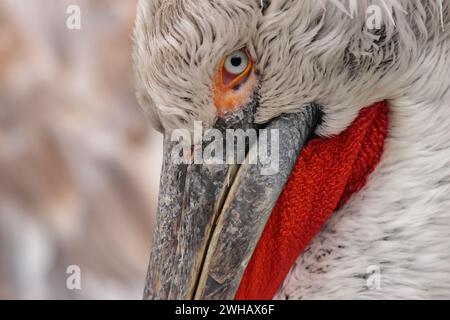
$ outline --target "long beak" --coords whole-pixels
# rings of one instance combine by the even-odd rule
[[[274,120],[265,126],[264,130],[268,135],[260,133],[256,143],[251,144],[247,150],[247,160],[242,164],[175,164],[172,156],[177,145],[165,137],[164,157],[156,228],[144,296],[147,299],[233,299],[238,289],[243,274],[272,211],[285,185],[300,152],[314,130],[320,118],[319,106],[306,106],[300,113],[284,115]],[[261,153],[254,150],[269,149],[271,161],[251,161],[252,155]]]

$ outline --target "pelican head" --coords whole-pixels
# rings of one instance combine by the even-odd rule
[[[135,37],[134,58],[138,101],[153,125],[165,135],[164,157],[157,221],[145,296],[152,299],[233,298],[264,229],[302,150],[313,136],[325,138],[337,136],[350,127],[362,109],[375,103],[407,95],[427,99],[440,94],[426,83],[431,79],[448,78],[448,52],[441,48],[448,43],[448,32],[442,33],[443,26],[450,29],[448,1],[439,7],[439,1],[399,0],[317,1],[261,0],[139,0]],[[265,160],[249,161],[255,145],[270,150]],[[245,142],[239,146],[236,131],[247,133]],[[214,149],[212,153],[213,161],[205,161],[205,151]],[[231,158],[225,151],[230,144],[235,152]],[[223,152],[223,163],[217,160],[217,149]],[[234,161],[240,150],[245,161]],[[439,20],[439,11],[446,14]]]

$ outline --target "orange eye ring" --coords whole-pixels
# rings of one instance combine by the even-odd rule
[[[227,112],[233,111],[244,103],[245,101],[253,91],[253,87],[255,80],[253,75],[252,77],[252,72],[254,65],[253,61],[247,49],[242,49],[235,52],[244,52],[248,60],[248,64],[243,72],[239,74],[231,74],[225,67],[226,60],[230,58],[231,55],[226,57],[220,62],[217,74],[214,83],[214,103],[220,115],[224,115]],[[253,81],[248,81],[251,77]]]
[[[248,61],[247,66],[242,73],[236,75],[231,73],[226,70],[225,65],[226,60],[230,57],[225,58],[220,62],[219,66],[218,79],[216,80],[221,80],[221,84],[222,88],[227,89],[231,89],[238,85],[248,76],[250,72],[253,68],[253,62],[247,49],[242,49],[237,51],[242,51],[246,54]]]

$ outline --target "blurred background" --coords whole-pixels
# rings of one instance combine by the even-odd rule
[[[156,204],[161,156],[161,136],[150,129],[135,99],[132,68],[132,33],[137,0],[26,0],[0,0],[0,299],[141,299],[151,242],[154,215]],[[81,30],[69,30],[66,26],[68,5],[78,5],[81,9]],[[81,290],[70,290],[66,287],[67,269],[71,264],[81,268]]]

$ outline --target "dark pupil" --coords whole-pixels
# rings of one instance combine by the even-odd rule
[[[231,62],[231,64],[235,67],[236,67],[240,66],[242,62],[242,58],[238,56],[234,56],[236,57],[232,57]]]

